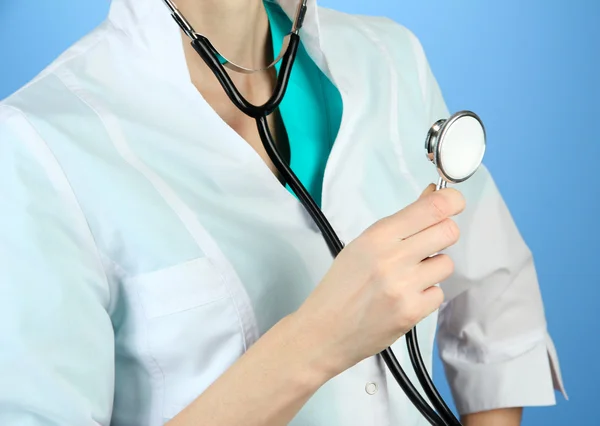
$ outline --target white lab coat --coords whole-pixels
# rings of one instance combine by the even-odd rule
[[[0,424],[37,426],[160,425],[192,401],[270,327],[300,305],[333,261],[319,232],[297,200],[282,187],[252,148],[219,118],[190,82],[178,29],[160,0],[113,0],[108,21],[70,49],[27,86],[0,105]],[[406,29],[386,19],[358,17],[316,7],[312,0],[301,36],[312,58],[334,81],[343,96],[344,117],[324,175],[323,209],[344,241],[349,242],[373,222],[412,203],[426,185],[436,180],[435,168],[424,158],[423,139],[431,123],[449,115],[418,40]],[[419,325],[421,348],[429,366],[437,324],[439,347],[459,411],[465,413],[504,407],[554,404],[554,387],[561,388],[558,361],[546,324],[532,257],[488,172],[483,169],[461,187],[469,205],[458,221],[462,230],[461,242],[449,251],[456,262],[456,274],[443,284],[448,300],[438,317],[434,314]],[[294,426],[426,425],[375,356],[341,374],[320,389],[292,422]],[[412,373],[402,339],[393,346],[402,364]],[[281,0],[285,10],[293,16],[295,0]]]

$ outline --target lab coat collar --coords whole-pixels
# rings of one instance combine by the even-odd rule
[[[161,58],[161,62],[166,67],[170,67],[170,74],[175,78],[189,77],[181,46],[179,28],[172,19],[168,9],[161,0],[112,0],[108,18],[111,24]],[[301,38],[304,46],[315,63],[329,76],[329,71],[321,47],[317,0],[308,0],[306,15],[301,33]],[[298,5],[298,0],[275,0],[292,20],[293,19]]]

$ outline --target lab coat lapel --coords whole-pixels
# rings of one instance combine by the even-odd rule
[[[319,22],[317,0],[307,0],[307,11],[301,32],[302,43],[309,54],[315,63],[324,73],[330,77],[329,68],[323,53],[321,43],[321,32]],[[298,4],[298,0],[277,0],[290,19],[294,19]]]

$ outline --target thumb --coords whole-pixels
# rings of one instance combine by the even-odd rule
[[[428,185],[419,197],[420,200],[429,194],[435,192],[436,186],[434,183]]]

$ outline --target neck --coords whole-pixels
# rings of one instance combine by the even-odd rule
[[[273,53],[268,18],[262,0],[175,0],[177,7],[198,33],[208,38],[215,48],[227,59],[240,65],[251,68],[261,68],[271,62]],[[204,62],[194,50],[187,37],[182,33],[184,40],[184,51],[192,82],[206,101],[227,124],[252,146],[277,175],[276,170],[268,156],[257,132],[255,120],[242,112],[228,99],[227,95]],[[272,94],[276,78],[275,67],[265,72],[247,74],[228,72],[236,87],[249,102],[259,105],[267,101]],[[269,125],[272,129],[277,128],[277,114],[271,114],[268,119]]]
[[[177,7],[191,24],[197,32],[207,37],[219,52],[228,59],[241,65],[259,68],[269,61],[266,57],[269,33],[268,19],[263,4],[261,0],[176,0]]]

